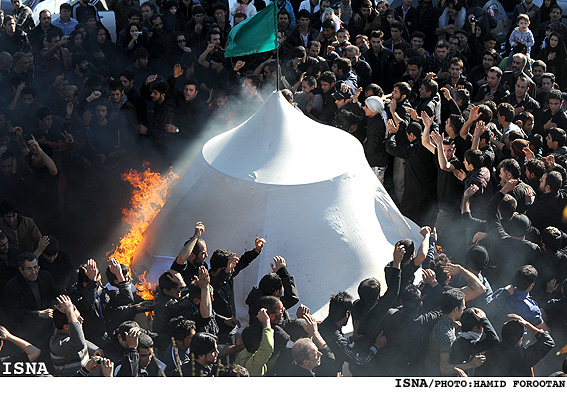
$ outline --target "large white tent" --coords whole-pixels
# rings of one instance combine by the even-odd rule
[[[256,236],[265,237],[267,243],[261,255],[235,279],[235,295],[239,319],[247,321],[247,310],[244,301],[252,286],[257,284],[262,276],[271,272],[270,263],[275,255],[283,256],[287,262],[289,271],[295,278],[301,301],[319,318],[325,317],[330,294],[345,290],[355,297],[359,281],[369,277],[376,277],[384,284],[383,266],[392,259],[393,244],[404,237],[420,242],[419,227],[402,216],[368,165],[361,145],[353,136],[341,130],[312,121],[287,102],[279,92],[274,92],[254,115],[240,126],[216,136],[207,142],[145,234],[143,243],[136,252],[133,265],[136,271],[149,270],[154,255],[175,256],[187,238],[191,236],[196,222],[202,221],[206,228],[204,236],[209,253],[218,248],[226,248],[239,254],[254,247]]]

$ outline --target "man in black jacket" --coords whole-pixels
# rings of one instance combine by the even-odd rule
[[[265,239],[261,238],[255,238],[255,248],[244,253],[240,258],[236,258],[237,255],[227,250],[220,249],[215,251],[211,257],[210,262],[211,267],[209,271],[210,275],[211,284],[214,289],[213,309],[218,314],[226,318],[223,323],[219,325],[219,343],[226,343],[228,337],[235,326],[240,325],[240,323],[236,318],[236,310],[234,296],[234,286],[233,279],[255,259],[261,252],[265,243]]]
[[[486,363],[475,371],[477,376],[486,376],[513,377],[520,376],[527,377],[532,376],[531,368],[541,360],[555,345],[553,338],[546,331],[537,328],[516,314],[508,314],[513,320],[506,322],[502,328],[501,335],[501,343],[494,348],[486,352]],[[526,328],[535,335],[537,341],[531,345],[527,347],[522,346],[522,342]]]
[[[285,309],[289,309],[299,302],[299,295],[295,283],[295,278],[288,273],[286,261],[282,256],[277,256],[273,258],[275,264],[271,264],[273,272],[266,275],[261,279],[258,286],[254,286],[246,299],[246,303],[249,307],[249,320],[253,322],[260,308],[259,301],[263,296],[273,296],[280,299]],[[283,320],[290,321],[288,313],[284,310]]]
[[[329,314],[325,320],[320,324],[319,329],[321,335],[335,356],[335,362],[329,366],[330,375],[337,375],[342,369],[344,361],[350,364],[363,365],[368,364],[385,344],[385,339],[383,334],[377,335],[374,341],[367,345],[356,349],[350,348],[350,337],[347,338],[342,331],[342,327],[346,325],[350,317],[352,305],[352,298],[347,292],[341,292],[331,297],[329,305]]]
[[[406,132],[409,144],[400,145],[396,143],[395,135],[400,127],[395,124],[393,120],[389,120],[387,125],[388,135],[386,139],[386,150],[388,153],[405,160],[404,187],[400,210],[407,217],[411,219],[419,225],[426,225],[433,226],[436,199],[437,171],[433,158],[430,153],[421,143],[421,136],[422,128],[419,123],[413,122],[408,125]]]
[[[555,170],[553,170],[544,174],[540,180],[540,185],[539,189],[542,193],[532,205],[528,209],[526,214],[532,222],[533,226],[542,231],[549,226],[555,227],[565,231],[567,227],[561,218],[563,210],[567,204],[567,194],[562,186],[563,180],[561,173]]]
[[[37,259],[33,253],[22,253],[18,258],[18,266],[19,274],[8,282],[4,289],[4,297],[7,315],[10,322],[11,330],[17,331],[21,338],[34,342],[41,349],[45,349],[53,328],[50,318],[53,311],[52,306],[57,296],[62,294],[62,290],[55,285],[51,276],[48,272],[40,270]]]

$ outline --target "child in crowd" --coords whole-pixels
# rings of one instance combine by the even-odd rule
[[[529,28],[530,22],[529,16],[526,14],[520,14],[517,18],[517,26],[512,32],[509,39],[509,44],[513,47],[519,43],[525,44],[527,50],[526,56],[530,57],[531,48],[534,43],[534,37],[532,32]]]

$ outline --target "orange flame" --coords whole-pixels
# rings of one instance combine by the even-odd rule
[[[126,173],[121,175],[122,180],[131,184],[134,188],[131,199],[129,208],[123,209],[123,224],[127,224],[131,227],[129,231],[125,236],[120,239],[119,245],[110,256],[123,264],[131,266],[136,248],[143,239],[143,234],[164,205],[167,199],[169,187],[179,176],[171,170],[167,175],[163,176],[159,173],[150,171],[150,163],[144,162],[142,166],[146,169],[142,172],[131,169]],[[146,300],[151,300],[155,298],[155,286],[145,280],[146,270],[138,278],[135,284],[139,295]]]
[[[151,284],[151,283],[146,281],[146,275],[147,271],[145,271],[138,277],[136,285],[137,293],[145,300],[152,300],[155,298],[156,290],[156,286]]]

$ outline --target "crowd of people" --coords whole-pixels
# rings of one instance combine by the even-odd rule
[[[109,1],[115,20],[112,33],[88,0],[62,4],[57,19],[44,9],[36,26],[31,9],[18,0],[12,0],[13,10],[0,13],[0,361],[0,375],[17,375],[16,363],[39,363],[43,374],[63,376],[336,376],[346,372],[355,376],[566,376],[567,362],[550,349],[567,345],[567,110],[563,91],[567,91],[566,25],[562,23],[562,10],[555,0],[545,0],[540,8],[530,0],[489,0],[497,8],[485,7],[485,0],[420,0],[416,8],[410,0],[393,9],[386,0],[277,0],[278,49],[233,59],[224,55],[229,31],[267,6],[265,0],[227,0]],[[375,276],[361,281],[356,299],[337,284],[325,320],[316,321],[295,285],[293,262],[273,255],[272,273],[263,277],[247,296],[249,324],[242,327],[236,316],[233,281],[262,251],[266,240],[257,237],[254,248],[239,256],[221,248],[208,257],[203,224],[199,222],[169,269],[159,279],[154,300],[143,300],[136,291],[127,261],[90,259],[119,218],[128,190],[119,175],[148,161],[160,172],[175,164],[206,129],[227,130],[249,118],[277,86],[291,105],[315,121],[342,129],[357,138],[372,169],[402,213],[421,227],[422,243],[400,238],[384,271],[386,288]],[[499,6],[511,22],[509,26],[494,16]],[[294,320],[286,311],[297,305]],[[351,335],[342,331],[346,325],[354,327]]]

